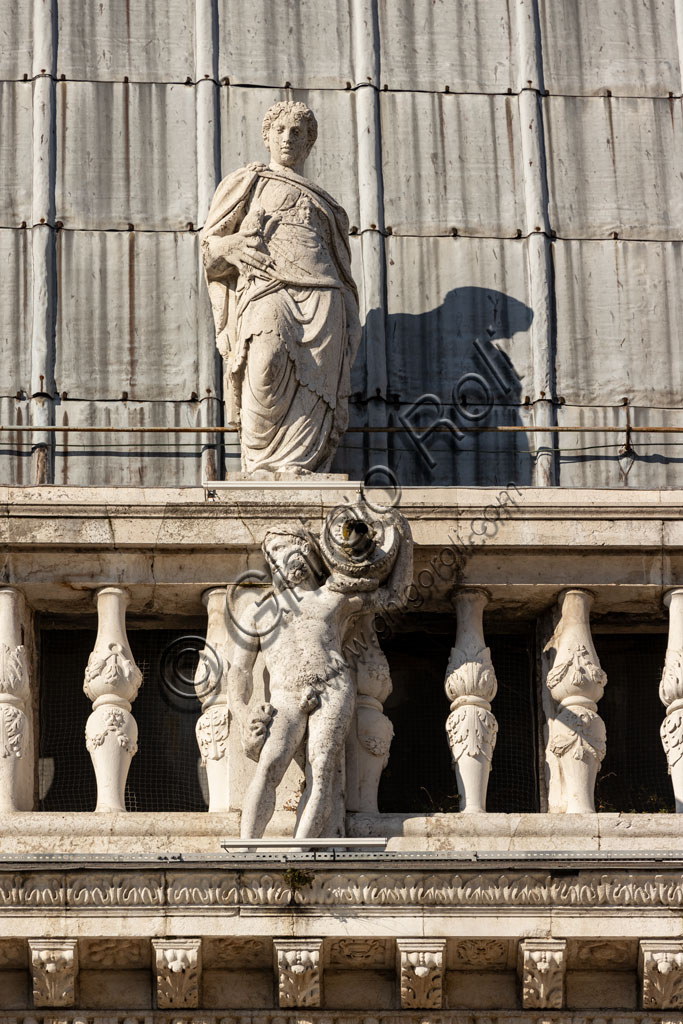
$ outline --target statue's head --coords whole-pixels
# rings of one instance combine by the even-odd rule
[[[312,111],[303,102],[283,101],[275,104],[268,110],[264,118],[262,128],[264,143],[275,162],[287,167],[294,167],[305,160],[317,138],[317,121]]]
[[[272,573],[274,583],[279,589],[305,584],[317,587],[326,576],[320,553],[318,542],[312,534],[301,526],[284,526],[271,528],[266,534],[262,545],[262,549]]]

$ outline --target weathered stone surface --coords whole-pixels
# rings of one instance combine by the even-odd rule
[[[519,951],[518,970],[522,986],[522,1000],[524,1009],[560,1009],[564,1006],[566,961],[566,940],[527,939],[520,943]]]
[[[443,1002],[444,955],[446,946],[445,940],[411,939],[397,939],[397,972],[400,982],[401,1009],[441,1009]]]
[[[461,588],[453,597],[457,616],[457,633],[447,669],[445,688],[451,707],[446,727],[457,780],[461,811],[473,813],[485,811],[487,786],[498,727],[497,722],[491,711],[491,702],[497,691],[497,682],[489,651],[484,640],[482,615],[489,595],[483,588]]]
[[[240,830],[244,838],[262,837],[275,808],[275,791],[305,738],[306,786],[299,804],[294,835],[298,838],[340,835],[344,829],[344,761],[347,735],[353,719],[356,695],[351,670],[342,645],[353,617],[404,605],[406,589],[412,577],[412,539],[405,519],[397,513],[373,521],[369,509],[357,506],[343,512],[344,526],[337,538],[338,514],[331,513],[318,541],[303,527],[285,524],[269,530],[262,546],[272,575],[272,591],[266,600],[258,599],[235,626],[239,633],[228,681],[232,711],[238,723],[245,752],[258,766],[245,797]],[[253,672],[259,650],[268,669],[270,693],[266,703],[253,701]]]
[[[322,973],[320,959],[322,939],[304,941],[297,939],[288,940],[276,939],[274,943],[275,968],[277,975],[279,1004],[282,1008],[293,1007],[318,1007],[322,1005]]]
[[[135,699],[142,681],[142,674],[135,663],[126,635],[125,610],[130,597],[125,589],[117,587],[106,587],[97,591],[98,632],[94,648],[88,661],[83,688],[86,696],[93,702],[93,710],[87,721],[85,734],[86,746],[91,757],[97,781],[97,803],[95,811],[113,813],[125,812],[125,785],[132,758],[137,751],[138,728],[131,712],[131,702]]]
[[[218,188],[204,227],[202,246],[207,281],[215,319],[218,346],[226,362],[225,390],[229,420],[239,425],[243,469],[251,474],[328,471],[338,443],[347,426],[351,367],[360,339],[357,292],[351,272],[347,214],[325,192],[302,176],[303,163],[315,141],[318,127],[313,113],[301,102],[282,102],[268,109],[263,124],[263,138],[271,157],[270,167],[253,163],[225,178]]]
[[[546,757],[548,778],[548,806],[552,813],[589,813],[594,811],[594,790],[597,773],[606,751],[606,735],[604,723],[597,713],[597,702],[602,696],[607,679],[600,666],[590,632],[589,612],[594,599],[589,591],[569,590],[560,596],[561,617],[553,636],[545,648],[554,653],[553,665],[547,675],[545,684],[554,703],[552,714],[548,716]]]

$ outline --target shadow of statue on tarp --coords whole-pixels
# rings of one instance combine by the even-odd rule
[[[352,373],[350,427],[390,426],[389,432],[346,433],[334,461],[333,471],[347,472],[352,479],[362,479],[373,466],[388,466],[402,485],[424,485],[503,486],[512,481],[522,486],[532,483],[533,456],[529,449],[529,436],[524,432],[472,432],[472,427],[524,426],[520,411],[526,392],[522,381],[530,363],[528,333],[534,315],[530,306],[498,290],[471,286],[450,290],[441,305],[421,314],[384,313],[381,309],[371,309],[366,317],[361,345]],[[375,397],[377,372],[372,367],[382,362],[382,337],[386,354],[386,396]],[[427,431],[433,425],[441,427],[436,432]]]

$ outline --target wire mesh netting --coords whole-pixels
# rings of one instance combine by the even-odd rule
[[[607,737],[607,751],[596,783],[596,810],[630,812],[673,812],[676,808],[659,731],[665,711],[657,693],[665,657],[667,638],[665,634],[635,633],[631,634],[595,634],[594,639],[597,655],[609,681],[597,709],[605,722]]]
[[[173,642],[188,633],[180,630],[128,630],[132,653],[143,674],[143,684],[133,706],[133,713],[139,729],[138,750],[132,761],[126,789],[126,808],[131,811],[202,811],[207,809],[205,772],[201,765],[194,729],[201,709],[197,698],[174,697],[162,682],[160,668],[164,653]],[[85,669],[96,638],[95,630],[43,630],[41,634],[40,754],[40,809],[48,811],[93,811],[96,803],[96,787],[92,763],[85,745],[85,725],[92,708],[82,689]]]
[[[393,637],[383,645],[390,666],[394,690],[385,705],[385,712],[393,723],[395,732],[388,766],[382,777],[379,792],[379,809],[385,812],[450,812],[458,810],[457,787],[445,727],[450,705],[444,693],[444,682],[452,641],[449,636],[415,632]],[[539,810],[537,728],[532,674],[531,646],[526,637],[509,635],[488,638],[498,683],[498,692],[491,706],[499,727],[488,790],[487,810],[503,812],[534,812]]]

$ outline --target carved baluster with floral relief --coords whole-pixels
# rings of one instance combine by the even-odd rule
[[[472,812],[485,812],[486,793],[498,726],[491,709],[491,702],[497,691],[497,683],[489,649],[486,645],[483,632],[483,610],[488,600],[488,594],[484,589],[472,587],[459,590],[454,597],[457,617],[456,641],[450,655],[445,684],[446,693],[452,704],[446,727],[455,768],[461,811]]]
[[[93,711],[86,724],[86,745],[92,759],[97,783],[97,812],[125,812],[125,785],[132,758],[137,750],[137,725],[131,713],[131,702],[135,699],[142,681],[142,675],[133,658],[126,634],[125,611],[129,598],[126,591],[118,587],[105,587],[97,592],[98,627],[97,638],[86,669],[83,691],[93,703]]]
[[[22,624],[25,608],[23,596],[16,588],[0,588],[0,813],[31,809],[25,783],[28,766],[26,760],[30,742],[27,703],[30,693],[29,673],[27,656],[22,637]]]
[[[196,736],[203,764],[206,768],[209,797],[209,812],[220,812],[229,810],[228,743],[230,723],[227,688],[228,662],[228,634],[226,618],[226,588],[214,588],[204,593],[203,598],[208,614],[206,645],[200,657],[195,680],[197,695],[202,705],[202,713],[196,724]]]
[[[597,712],[597,702],[602,696],[607,680],[599,662],[591,636],[589,616],[593,598],[588,591],[571,589],[564,592],[559,599],[561,617],[555,632],[545,650],[555,650],[553,664],[546,678],[546,685],[552,699],[553,711],[549,718],[546,756],[549,772],[548,800],[550,812],[571,813],[594,813],[594,793],[596,777],[606,751],[605,725]]]
[[[376,633],[373,614],[362,616],[353,622],[343,647],[343,654],[349,665],[355,680],[357,693],[355,722],[352,726],[347,739],[346,768],[347,782],[347,810],[378,814],[378,790],[381,775],[389,760],[389,752],[394,733],[393,724],[383,712],[383,703],[393,690],[388,662],[379,644]]]
[[[660,732],[663,746],[666,754],[673,787],[677,814],[683,812],[683,589],[676,589],[665,595],[664,603],[669,609],[669,632],[665,663],[659,689],[659,696],[667,710]]]

